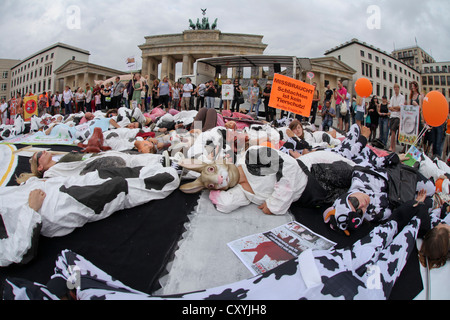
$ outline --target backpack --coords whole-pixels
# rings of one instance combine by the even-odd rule
[[[398,164],[387,167],[386,170],[388,176],[387,180],[384,176],[377,172],[368,168],[359,166],[354,167],[355,170],[378,176],[387,181],[388,191],[388,197],[390,205],[395,208],[408,201],[415,200],[417,180],[417,169],[400,163]]]

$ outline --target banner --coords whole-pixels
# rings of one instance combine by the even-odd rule
[[[269,106],[277,109],[281,109],[290,112],[309,118],[314,94],[314,86],[292,78],[278,74],[275,74],[270,97]]]
[[[233,100],[234,96],[234,86],[231,84],[223,84],[222,87],[222,100]]]
[[[419,114],[420,106],[406,105],[401,108],[400,126],[399,131],[399,135],[398,139],[399,143],[403,143],[411,145],[415,142],[419,134],[419,129],[418,131],[419,123]]]
[[[130,57],[129,56],[126,60],[127,69],[130,71],[135,70],[136,68],[136,61],[134,56]]]
[[[24,112],[24,121],[30,121],[31,117],[34,115],[38,116],[38,112],[37,97],[36,95],[32,95],[30,96],[26,96],[23,98]]]

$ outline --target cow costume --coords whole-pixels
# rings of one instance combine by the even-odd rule
[[[387,168],[397,165],[400,162],[398,156],[394,153],[388,155],[380,158],[372,149],[367,146],[367,138],[361,135],[360,129],[357,125],[353,125],[341,145],[327,151],[340,154],[354,162],[357,167],[353,169],[351,180],[351,185],[348,191],[337,198],[331,207],[324,212],[324,220],[334,229],[346,232],[346,233],[357,228],[362,224],[363,220],[374,221],[383,221],[389,218],[392,212],[392,206],[389,199],[388,180],[393,178],[388,175]],[[356,192],[360,192],[370,196],[370,203],[366,211],[363,215],[354,211],[349,204],[349,197]],[[435,185],[418,172],[416,172],[415,191],[417,192],[424,188],[427,192],[428,204],[431,209],[431,198],[435,192]]]
[[[231,284],[196,292],[166,296],[153,296],[133,289],[116,280],[76,253],[66,250],[61,253],[56,262],[55,273],[46,285],[31,282],[21,279],[6,279],[3,299],[14,300],[30,299],[37,300],[58,299],[65,297],[82,300],[152,300],[157,299],[220,300],[324,300],[328,299],[343,300],[381,300],[388,299],[392,289],[414,247],[421,222],[419,217],[411,218],[416,214],[423,217],[420,213],[424,205],[412,203],[405,204],[400,213],[392,220],[376,227],[369,234],[349,248],[341,249],[332,248],[328,250],[308,250],[301,253],[299,257],[290,260],[272,270],[257,276]]]
[[[83,168],[88,170],[82,175],[59,176],[48,179],[42,179],[32,178],[20,186],[6,187],[0,189],[0,266],[7,266],[13,263],[25,263],[34,257],[37,239],[40,234],[47,237],[57,237],[66,235],[87,223],[104,219],[117,211],[141,205],[152,200],[165,198],[179,186],[179,177],[175,169],[153,163],[146,166],[98,166],[91,162]],[[28,206],[29,193],[34,190],[41,190],[45,192],[46,196],[41,208],[38,213]],[[94,160],[108,160],[108,157],[101,157]],[[124,159],[116,157],[119,161]]]

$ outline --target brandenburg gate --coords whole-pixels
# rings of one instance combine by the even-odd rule
[[[190,19],[190,30],[186,30],[181,34],[173,34],[149,36],[145,37],[145,43],[139,46],[142,52],[142,75],[148,75],[151,81],[158,78],[158,68],[161,63],[161,77],[168,76],[170,80],[175,80],[175,67],[177,63],[182,62],[182,75],[190,75],[194,73],[194,63],[201,58],[242,55],[258,55],[263,54],[268,45],[262,43],[263,35],[224,33],[216,29],[217,25],[217,18],[211,27],[208,20],[205,16],[206,9],[202,9],[203,17],[201,24],[198,18],[196,25]],[[222,74],[226,74],[227,70],[222,70]]]

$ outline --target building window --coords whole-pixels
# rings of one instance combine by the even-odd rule
[[[398,76],[396,75],[394,79],[395,79],[394,83],[398,83]]]
[[[2,91],[7,91],[7,84],[6,83],[2,83],[1,88]]]
[[[447,73],[447,66],[443,66],[442,69],[442,73]]]
[[[424,67],[424,73],[429,73],[429,67]]]
[[[389,75],[389,80],[392,84],[393,78],[391,72]]]
[[[3,79],[7,79],[8,77],[8,73],[10,72],[6,71],[3,71],[2,77]]]
[[[54,57],[54,53],[51,53],[51,59],[55,58]]]
[[[379,57],[377,56],[375,56],[375,60],[378,64],[379,62]]]
[[[380,78],[380,69],[378,68],[376,68],[376,77],[379,78]]]
[[[427,84],[427,77],[425,76],[423,77],[422,78],[422,85],[426,86]]]
[[[383,80],[387,80],[387,75],[386,71],[383,71]]]
[[[442,86],[446,86],[447,85],[446,82],[446,77],[445,76],[441,76],[440,79],[441,84]]]
[[[365,57],[365,53],[362,49],[360,52],[361,57]]]
[[[442,88],[442,93],[444,96],[445,97],[446,96],[446,92],[445,88]]]
[[[439,86],[440,85],[439,82],[439,76],[435,76],[434,79],[434,84],[435,86]]]
[[[370,53],[368,53],[368,59],[372,60],[372,54]]]
[[[394,70],[397,70],[397,66],[398,65],[394,64]]]
[[[428,85],[433,85],[433,77],[432,76],[428,76]]]
[[[381,92],[380,88],[380,84],[378,83],[377,83],[376,88],[376,92],[377,96],[380,96],[380,90]]]
[[[450,85],[450,76],[447,76],[447,84]]]
[[[389,60],[388,64],[389,68],[392,68],[392,64]]]

